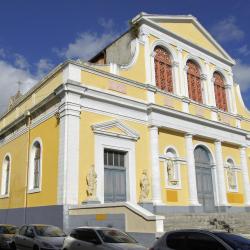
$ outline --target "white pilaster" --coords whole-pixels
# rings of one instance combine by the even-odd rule
[[[80,118],[80,95],[74,92],[67,91],[67,84],[65,84],[59,89],[58,89],[56,94],[61,98],[61,103],[59,109],[60,121],[59,126],[60,126],[59,149],[59,155],[58,178],[58,204],[65,205],[78,205],[78,195],[79,187],[78,183],[79,173],[79,140]]]
[[[207,76],[206,74],[202,74],[201,77],[201,84],[203,96],[203,103],[209,105],[209,92],[207,80]]]
[[[216,101],[215,96],[214,83],[215,79],[216,78],[212,77],[210,83],[210,105],[214,107],[216,107]]]
[[[188,66],[186,65],[185,65],[182,71],[183,79],[183,91],[184,89],[183,96],[184,96],[188,98],[189,98],[188,83],[187,74],[188,70]]]
[[[219,206],[226,206],[228,205],[227,201],[226,192],[225,178],[224,169],[223,159],[222,152],[222,148],[221,141],[217,140],[216,142],[215,140],[215,149],[216,167],[217,174],[218,182],[217,180],[218,185],[218,189],[217,189],[219,193],[218,195],[219,199]]]
[[[185,91],[184,82],[183,78],[184,80],[183,67],[184,67],[183,64],[182,49],[178,47],[177,48],[178,59],[179,65],[179,92],[181,96],[185,96]]]
[[[174,61],[173,64],[173,79],[174,89],[174,93],[177,95],[181,95],[180,83],[179,74],[179,62]]]
[[[235,93],[233,87],[234,86],[233,73],[231,73],[233,72],[229,73],[229,85],[231,86],[230,90],[231,94],[230,92],[232,104],[232,111],[230,111],[234,114],[237,114],[237,109],[236,102]]]
[[[241,164],[243,179],[244,190],[245,198],[245,204],[246,206],[250,206],[250,189],[249,176],[247,162],[246,147],[244,146],[243,145],[240,149],[240,156]]]
[[[197,185],[196,181],[195,164],[194,153],[193,142],[193,138],[192,134],[187,134],[185,135],[186,147],[186,151],[187,163],[188,171],[189,189],[189,201],[191,206],[198,206],[200,205],[198,201],[197,192]]]
[[[158,204],[161,203],[161,193],[160,176],[159,157],[159,152],[158,147],[159,149],[158,134],[158,127],[154,126],[153,126],[151,127],[150,128],[150,136],[151,154],[151,158],[152,178],[152,201],[154,204]]]
[[[229,112],[234,113],[233,103],[232,96],[232,92],[231,85],[227,84],[226,83],[225,88],[227,101],[228,109]]]

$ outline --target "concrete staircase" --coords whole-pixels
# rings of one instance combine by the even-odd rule
[[[216,213],[206,214],[176,214],[173,213],[169,214],[161,214],[165,216],[164,225],[164,231],[167,231],[179,229],[201,229],[231,231],[237,233],[250,234],[250,212],[243,212],[241,213]]]

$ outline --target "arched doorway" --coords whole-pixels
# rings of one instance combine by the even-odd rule
[[[197,192],[199,203],[202,204],[203,212],[215,212],[214,195],[213,185],[212,174],[212,170],[211,165],[212,167],[211,155],[210,153],[205,147],[201,146],[197,146],[194,151],[195,163],[196,172]]]

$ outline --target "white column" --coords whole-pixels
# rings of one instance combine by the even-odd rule
[[[240,156],[242,172],[243,177],[243,181],[245,197],[245,204],[246,206],[250,206],[250,189],[249,176],[247,162],[246,147],[244,146],[243,145],[240,149]]]
[[[214,85],[215,79],[216,78],[212,77],[210,83],[210,102],[211,106],[216,107],[216,103],[215,94]]]
[[[184,90],[183,95],[184,96],[188,98],[189,98],[188,83],[187,74],[188,70],[188,66],[186,65],[185,65],[182,71],[183,77],[183,85],[184,89],[182,90]]]
[[[227,101],[228,109],[229,112],[234,113],[233,103],[232,96],[232,92],[231,85],[227,84],[226,83],[225,88]]]
[[[226,206],[229,204],[227,203],[226,190],[225,180],[224,167],[223,161],[222,150],[221,141],[217,140],[216,142],[215,140],[215,149],[216,167],[217,179],[218,187],[217,189],[219,193],[218,195],[219,199],[219,203],[218,205],[222,206]]]
[[[68,91],[68,84],[64,84],[60,89],[58,89],[56,94],[61,97],[61,103],[59,109],[60,121],[59,126],[60,126],[59,149],[59,155],[58,178],[58,204],[67,205],[78,205],[78,195],[79,187],[78,183],[79,175],[79,140],[80,118],[80,95],[72,92]]]
[[[234,114],[238,114],[237,113],[236,99],[235,96],[234,87],[233,87],[234,85],[233,74],[231,71],[229,74],[229,85],[231,86],[230,91],[232,93],[230,93],[232,100],[232,111],[230,111]]]
[[[195,206],[200,205],[198,201],[197,192],[197,185],[196,181],[195,164],[194,153],[193,142],[193,138],[192,134],[187,134],[185,135],[186,147],[187,165],[188,169],[189,189],[189,201],[191,206]]]
[[[178,47],[177,48],[178,59],[179,65],[179,89],[180,87],[179,92],[181,96],[185,96],[184,78],[183,68],[184,66],[183,67],[183,62],[182,49]]]
[[[209,90],[207,82],[207,76],[206,74],[202,74],[201,77],[201,82],[203,97],[203,103],[207,105],[209,105]]]
[[[179,62],[174,61],[173,64],[173,76],[174,82],[173,80],[174,88],[174,92],[175,94],[180,96],[181,94],[180,84],[179,73]]]
[[[158,129],[156,126],[152,126],[151,128],[150,126],[150,134],[151,154],[151,158],[152,178],[152,201],[154,204],[158,204],[161,203],[161,194],[160,175],[159,156],[159,152],[158,147],[159,149],[158,134]]]

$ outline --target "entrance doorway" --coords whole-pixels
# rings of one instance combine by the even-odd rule
[[[203,212],[215,212],[214,195],[213,185],[212,174],[212,170],[211,165],[212,167],[211,155],[209,151],[204,147],[202,146],[197,146],[194,151],[195,163],[196,175],[197,189],[198,199],[200,204],[202,204],[203,210]]]
[[[126,201],[126,173],[125,160],[126,152],[107,149],[105,149],[104,152],[104,202],[115,202]]]

